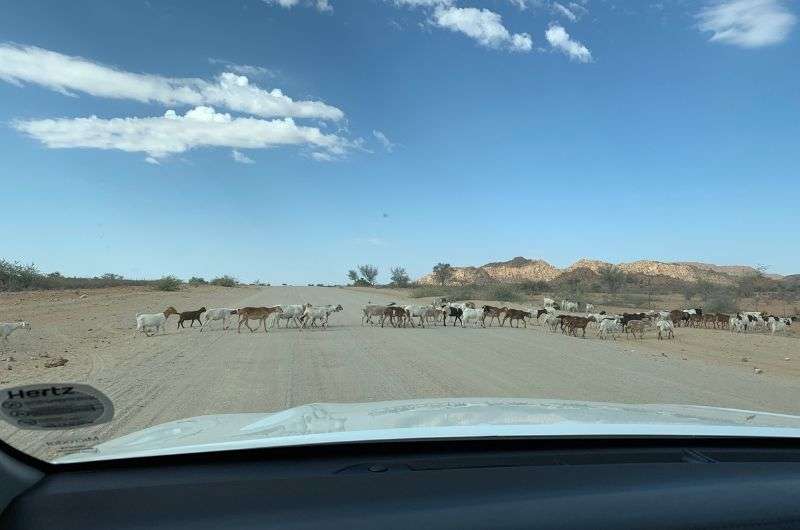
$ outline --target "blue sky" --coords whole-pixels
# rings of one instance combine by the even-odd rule
[[[632,2],[593,0],[560,3],[543,0],[232,0],[228,2],[29,2],[7,3],[0,18],[0,174],[3,184],[3,257],[70,274],[91,275],[113,272],[135,277],[231,275],[276,283],[342,282],[348,269],[363,262],[377,264],[385,281],[390,266],[404,266],[415,277],[439,261],[471,266],[521,255],[565,266],[583,256],[617,262],[641,259],[706,261],[721,264],[768,264],[775,273],[800,273],[797,239],[800,118],[800,48],[795,1],[756,0]]]

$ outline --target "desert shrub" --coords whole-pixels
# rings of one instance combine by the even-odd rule
[[[227,275],[219,277],[215,278],[211,281],[212,286],[213,285],[225,287],[236,287],[237,283],[236,279]]]
[[[483,293],[479,298],[489,300],[493,300],[509,302],[515,302],[520,303],[526,300],[525,298],[518,289],[511,285],[493,285],[482,289]]]
[[[155,289],[161,291],[178,291],[182,283],[180,279],[176,278],[175,276],[169,275],[170,276],[165,276],[156,281],[154,285]]]
[[[703,310],[708,313],[729,313],[737,311],[737,301],[735,295],[728,291],[719,291],[710,294],[704,303]]]
[[[194,286],[207,284],[207,282],[204,278],[200,277],[192,277],[188,280],[188,284]]]
[[[543,293],[549,291],[549,284],[545,281],[524,281],[516,285],[518,290],[527,294],[534,294]]]

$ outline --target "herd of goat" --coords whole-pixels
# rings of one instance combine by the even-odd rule
[[[492,326],[495,320],[502,327],[507,321],[511,327],[527,326],[529,321],[569,335],[585,337],[587,328],[595,328],[598,338],[616,337],[623,333],[642,338],[647,330],[654,329],[659,339],[673,339],[675,327],[727,329],[733,332],[769,331],[773,334],[787,329],[798,317],[780,317],[763,312],[749,311],[734,314],[704,313],[702,308],[651,311],[636,313],[609,314],[604,311],[595,312],[592,304],[584,304],[585,316],[564,314],[559,311],[578,312],[579,303],[563,300],[559,303],[545,296],[542,308],[518,309],[488,305],[478,307],[472,302],[461,302],[439,299],[428,305],[368,304],[362,307],[361,326],[366,324],[398,327],[436,325],[440,322],[446,327],[449,318],[452,326]],[[281,320],[288,327],[291,322],[300,330],[320,324],[321,329],[327,328],[330,316],[344,309],[340,304],[317,306],[307,303],[261,307],[217,308],[178,312],[172,305],[162,312],[136,315],[136,330],[150,336],[166,330],[166,324],[171,314],[178,317],[177,329],[183,328],[188,320],[190,329],[197,321],[202,332],[211,322],[222,321],[222,329],[229,329],[228,320],[238,317],[238,333],[243,325],[253,333],[261,326],[267,332],[267,321],[271,319],[271,327],[280,327]],[[32,329],[28,321],[0,322],[0,335],[5,341],[17,329]],[[250,326],[251,321],[256,322],[256,329]]]
[[[782,332],[797,318],[778,317],[761,312],[742,312],[731,315],[719,313],[704,314],[702,308],[651,311],[636,313],[609,314],[604,311],[595,312],[593,304],[584,304],[585,315],[564,314],[560,312],[578,312],[579,303],[563,300],[559,303],[545,297],[541,308],[518,309],[488,305],[476,306],[475,302],[456,302],[441,298],[427,305],[372,304],[362,306],[361,325],[403,327],[422,327],[441,324],[446,327],[449,319],[451,325],[491,327],[495,321],[502,327],[508,322],[510,327],[527,327],[529,321],[568,335],[586,337],[587,328],[593,328],[600,339],[615,338],[622,334],[642,338],[647,330],[655,330],[658,339],[673,339],[676,326],[728,329],[733,332],[761,331]],[[219,308],[179,312],[171,306],[161,313],[136,315],[137,330],[149,336],[165,329],[166,322],[172,314],[178,317],[177,328],[183,328],[187,320],[192,328],[195,322],[199,323],[201,332],[213,321],[222,321],[222,329],[228,329],[228,320],[238,316],[237,332],[244,326],[252,332],[261,327],[267,332],[269,319],[273,328],[284,321],[287,329],[292,322],[299,331],[319,324],[322,329],[327,328],[330,316],[343,309],[341,305],[316,306],[308,303],[265,307]],[[251,321],[256,322],[256,329],[250,326]]]

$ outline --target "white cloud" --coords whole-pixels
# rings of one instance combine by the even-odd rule
[[[569,35],[563,27],[557,24],[553,24],[545,31],[545,36],[550,45],[555,49],[557,49],[568,55],[570,59],[574,59],[584,63],[591,62],[592,58],[591,52],[584,45],[577,41],[571,39]]]
[[[527,4],[526,0],[509,0],[510,2],[516,6],[521,10],[523,10],[527,9]]]
[[[433,7],[437,6],[450,5],[452,4],[452,0],[388,0],[393,2],[394,4],[399,6],[422,7]]]
[[[505,48],[515,51],[530,51],[532,47],[532,41],[530,35],[524,33],[512,35],[502,23],[502,17],[498,14],[486,9],[471,8],[445,7],[436,7],[433,16],[433,21],[437,26],[462,33],[472,38],[482,45],[491,48]]]
[[[183,79],[128,72],[96,63],[80,57],[70,56],[32,46],[21,46],[5,43],[0,45],[0,79],[14,84],[33,83],[68,95],[73,91],[101,97],[159,103],[165,105],[215,105],[234,111],[252,114],[262,117],[318,118],[339,121],[344,115],[340,109],[318,101],[296,101],[282,93],[279,88],[268,91],[251,84],[247,77],[228,72],[221,74],[213,83],[200,79]]]
[[[253,164],[254,160],[250,158],[238,150],[234,149],[232,152],[232,156],[233,160],[239,163],[248,164]]]
[[[284,8],[291,8],[301,4],[314,6],[319,11],[324,12],[333,10],[329,0],[309,0],[305,1],[297,0],[263,0],[265,4],[274,5],[278,5]]]
[[[248,76],[253,78],[258,77],[268,77],[272,78],[276,77],[276,73],[273,70],[260,66],[233,63],[224,59],[208,58],[209,64],[222,65],[227,71],[242,75]]]
[[[577,16],[569,9],[561,4],[557,2],[553,2],[552,6],[555,11],[560,14],[564,16],[573,22],[577,20]]]
[[[318,128],[298,125],[290,118],[267,120],[246,117],[232,118],[230,114],[216,112],[212,107],[198,106],[182,116],[170,109],[160,117],[103,119],[98,117],[31,120],[17,120],[12,124],[16,129],[40,141],[50,148],[81,148],[114,149],[130,152],[141,152],[156,160],[197,147],[225,147],[237,149],[254,149],[293,145],[306,145],[333,156],[341,156],[355,146],[348,140],[334,134],[324,134]]]
[[[700,30],[713,33],[709,41],[736,45],[741,47],[752,48],[776,44],[785,40],[796,21],[796,17],[787,9],[781,0],[728,0],[714,2],[701,10],[696,16]]]
[[[312,152],[311,155],[312,159],[323,162],[328,162],[335,161],[337,158],[330,154],[325,152]]]
[[[586,15],[589,13],[588,9],[583,5],[579,4],[575,2],[569,2],[569,9],[578,17]]]
[[[386,151],[393,152],[395,144],[389,140],[387,136],[382,132],[378,130],[373,130],[373,136],[379,141]]]
[[[155,165],[160,165],[160,163],[157,159],[148,156],[148,157],[145,158],[145,162]]]

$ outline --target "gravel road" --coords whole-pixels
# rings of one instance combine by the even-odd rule
[[[262,329],[256,333],[221,330],[220,322],[207,332],[190,329],[176,331],[174,316],[165,335],[134,337],[131,304],[159,307],[170,300],[166,293],[151,294],[136,301],[98,303],[114,332],[104,337],[103,347],[74,360],[73,371],[25,373],[24,380],[40,382],[72,381],[88,383],[105,392],[115,404],[115,419],[109,424],[80,430],[81,435],[93,435],[105,440],[168,421],[205,414],[275,411],[313,402],[349,402],[455,396],[526,397],[638,403],[676,403],[709,405],[800,414],[798,356],[800,342],[795,337],[741,336],[722,331],[677,329],[675,341],[657,341],[652,334],[645,341],[582,339],[551,333],[536,325],[525,329],[432,327],[416,330],[360,326],[360,306],[368,302],[401,301],[392,292],[319,287],[270,287],[199,291],[181,294],[183,307],[222,305],[237,306],[287,303],[342,304],[345,310],[332,316],[329,330]],[[64,439],[65,433],[13,432],[4,425],[0,435],[14,444],[39,452],[47,440]],[[754,374],[753,366],[762,367],[763,374]],[[5,387],[21,382],[5,380]]]

